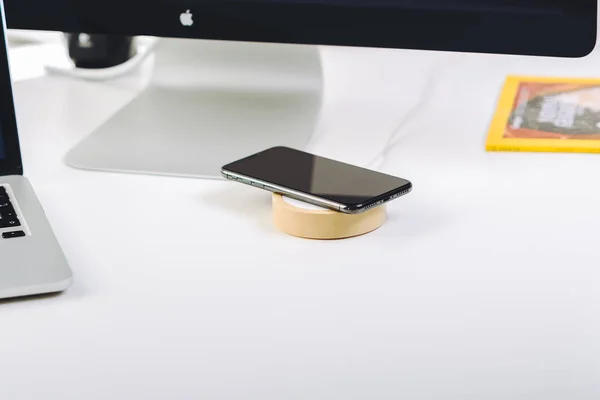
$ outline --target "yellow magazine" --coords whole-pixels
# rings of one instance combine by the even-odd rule
[[[600,79],[527,77],[511,76],[505,82],[491,126],[486,144],[486,150],[491,151],[585,152],[600,152]]]

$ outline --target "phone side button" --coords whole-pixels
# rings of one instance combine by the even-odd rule
[[[264,189],[264,185],[254,182],[251,182],[251,185],[262,189],[263,187]]]

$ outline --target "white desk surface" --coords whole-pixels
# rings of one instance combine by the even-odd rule
[[[596,399],[600,398],[600,155],[485,153],[487,129],[505,74],[600,76],[600,53],[574,60],[379,50],[324,48],[323,53],[326,78],[325,104],[316,152],[365,166],[383,153],[386,161],[373,163],[383,171],[412,179],[414,193],[389,205],[390,221],[371,235],[343,241],[323,242],[297,239],[277,232],[270,221],[270,194],[228,182],[88,172],[72,169],[61,162],[65,152],[135,95],[128,79],[110,83],[79,82],[57,77],[18,78],[15,87],[26,175],[31,179],[75,273],[75,286],[62,295],[0,303],[0,399],[39,399],[300,399],[513,400]],[[12,52],[16,78],[36,66],[23,47]],[[391,147],[390,134],[401,124]]]

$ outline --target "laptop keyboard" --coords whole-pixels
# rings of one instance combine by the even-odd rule
[[[8,192],[4,186],[0,186],[0,231],[2,231],[1,235],[2,239],[8,239],[18,237],[26,236],[25,231],[17,229],[21,226],[21,222],[18,217],[18,214],[14,205],[14,199],[11,199]],[[12,229],[9,232],[8,229]]]

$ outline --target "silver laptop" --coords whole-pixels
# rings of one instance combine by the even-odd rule
[[[23,173],[8,61],[4,11],[0,0],[1,23],[0,32],[0,118],[0,298],[5,298],[57,292],[67,289],[72,281],[72,275],[64,255],[56,239],[43,210],[28,180],[22,175]]]

